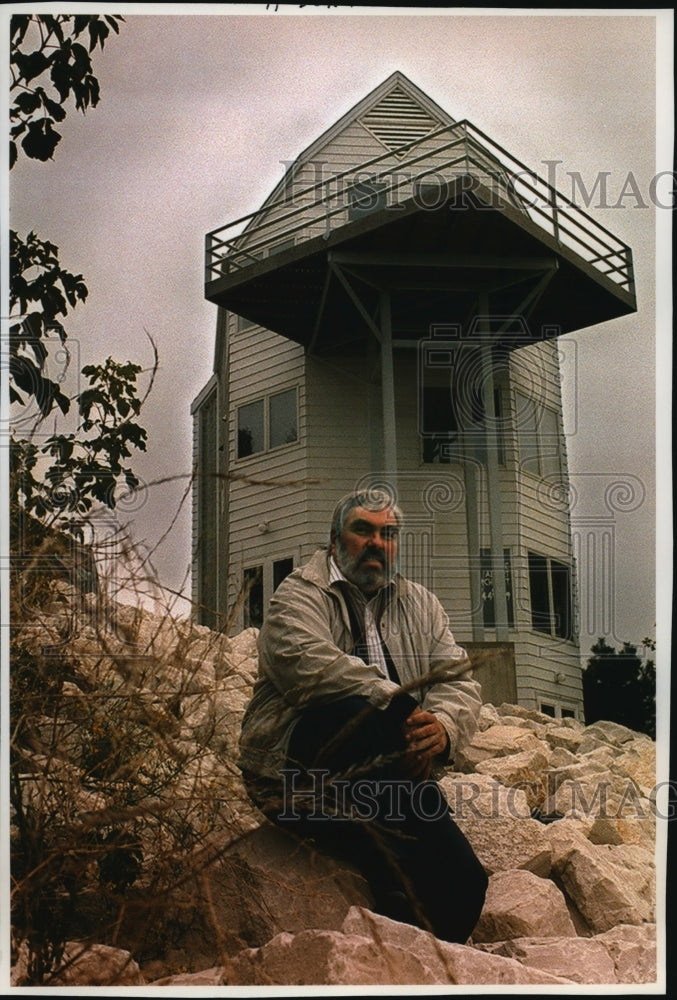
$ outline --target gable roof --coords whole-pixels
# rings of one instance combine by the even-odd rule
[[[262,205],[262,209],[283,195],[287,183],[295,170],[310,160],[347,127],[357,121],[387,149],[393,151],[399,146],[423,136],[438,127],[454,124],[455,120],[400,71],[395,71],[356,104],[316,139],[291,162],[283,177]]]

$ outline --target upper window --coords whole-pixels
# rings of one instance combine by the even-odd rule
[[[251,327],[255,325],[254,321],[250,320],[243,316],[237,314],[236,319],[236,326],[237,332],[240,332]]]
[[[249,402],[237,408],[237,458],[243,458],[295,442],[298,438],[297,390],[294,388]]]
[[[532,627],[536,631],[566,639],[571,639],[573,631],[571,585],[570,569],[567,565],[551,558],[529,552],[528,556]]]
[[[459,403],[453,397],[450,385],[425,384],[425,379],[419,396],[419,424],[422,441],[422,457],[424,463],[446,464],[461,461],[461,439],[458,416],[459,412],[464,413],[463,427],[464,447],[483,455],[486,450],[486,426],[487,418],[483,401],[479,393],[470,395]],[[500,388],[494,388],[494,399],[497,457],[499,464],[505,464],[502,431],[502,394]]]
[[[371,177],[364,180],[356,182],[349,189],[349,221],[355,220],[387,207],[386,183]]]
[[[517,391],[515,395],[516,409],[516,423],[521,467],[535,475],[542,477],[559,476],[562,472],[562,456],[558,417],[555,411],[539,405],[535,400]]]

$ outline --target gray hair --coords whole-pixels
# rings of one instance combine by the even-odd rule
[[[400,507],[396,504],[393,496],[385,489],[373,487],[354,491],[341,498],[336,505],[332,516],[330,536],[327,549],[331,550],[332,538],[340,539],[348,516],[353,509],[360,507],[370,511],[381,511],[387,509],[391,510],[400,529],[403,523],[403,515]]]

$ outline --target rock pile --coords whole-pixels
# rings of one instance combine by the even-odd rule
[[[490,876],[486,905],[472,938],[466,945],[448,945],[425,931],[371,913],[369,889],[360,876],[270,827],[249,802],[234,762],[241,719],[256,672],[255,630],[229,638],[191,624],[120,606],[103,616],[93,600],[76,603],[65,582],[56,583],[37,620],[16,631],[13,646],[39,658],[55,647],[72,668],[61,685],[58,718],[34,719],[33,733],[61,733],[58,747],[50,747],[54,790],[45,793],[45,747],[24,748],[23,779],[41,805],[67,788],[70,820],[95,822],[114,806],[114,782],[94,783],[82,766],[82,736],[73,728],[93,690],[109,694],[108,715],[157,735],[142,759],[135,757],[138,804],[164,819],[143,826],[143,858],[160,860],[168,849],[177,865],[176,843],[167,839],[168,816],[191,827],[184,843],[195,866],[180,865],[188,874],[168,886],[158,906],[180,911],[189,897],[204,923],[178,922],[172,942],[154,953],[135,953],[134,928],[119,921],[116,940],[90,946],[70,942],[66,953],[77,957],[50,981],[50,985],[137,983],[178,986],[212,985],[645,984],[657,981],[655,907],[655,745],[649,738],[607,721],[586,726],[572,719],[557,720],[516,705],[483,705],[478,732],[453,765],[438,776],[455,817]],[[149,885],[142,875],[127,891],[139,906]],[[11,976],[13,985],[25,983],[22,952]],[[144,786],[143,774],[153,769],[155,785]],[[167,776],[158,788],[157,768]]]

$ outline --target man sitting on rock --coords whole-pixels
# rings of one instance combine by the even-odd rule
[[[377,912],[426,928],[445,941],[466,942],[480,915],[487,886],[486,873],[451,816],[440,786],[431,777],[433,765],[449,762],[457,746],[471,740],[482,700],[464,650],[456,644],[440,602],[430,591],[395,572],[402,514],[387,492],[370,490],[350,494],[339,502],[333,515],[328,551],[319,550],[305,566],[296,570],[276,589],[259,636],[259,676],[243,721],[240,765],[252,798],[271,820],[356,865],[370,884]]]

